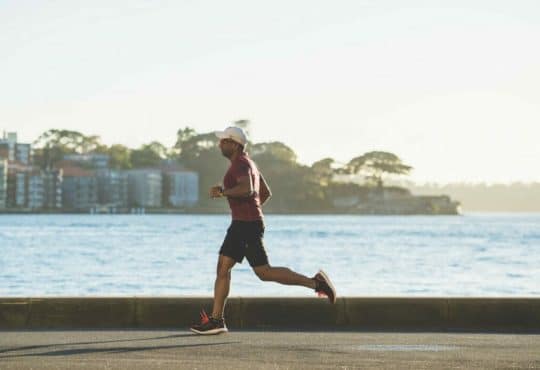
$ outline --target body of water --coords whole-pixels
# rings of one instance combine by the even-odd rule
[[[271,265],[287,267],[311,277],[322,267],[332,279],[340,296],[540,296],[540,214],[473,214],[462,216],[372,216],[326,215],[267,215],[265,242]],[[212,295],[218,251],[230,221],[225,215],[0,215],[0,296],[159,296]],[[233,269],[231,296],[313,296],[313,292],[305,288],[280,285],[276,283],[259,281],[245,261]]]

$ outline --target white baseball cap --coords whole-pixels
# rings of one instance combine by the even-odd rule
[[[230,126],[232,127],[228,127],[223,131],[219,131],[215,132],[215,135],[220,139],[230,139],[244,146],[247,144],[247,136],[242,128],[238,127]]]

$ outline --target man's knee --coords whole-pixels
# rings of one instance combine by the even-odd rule
[[[219,268],[218,266],[217,273],[217,277],[222,279],[226,278],[230,278],[231,270],[226,268]]]
[[[230,278],[231,270],[232,268],[231,263],[227,263],[222,260],[222,258],[221,257],[218,261],[216,274],[217,273],[217,278]]]

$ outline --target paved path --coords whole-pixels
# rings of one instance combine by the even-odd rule
[[[320,369],[393,368],[398,369],[467,368],[540,368],[540,335],[517,334],[411,333],[323,332],[257,332],[239,331],[212,337],[197,336],[185,331],[153,331],[145,330],[97,331],[0,331],[0,369],[176,369],[300,369]]]

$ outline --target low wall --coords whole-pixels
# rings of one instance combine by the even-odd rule
[[[268,330],[283,329],[367,330],[448,331],[505,331],[540,332],[540,298],[384,298],[340,297],[334,306],[322,298],[233,297],[228,299],[226,310],[227,325],[232,329]],[[152,328],[176,328],[184,330],[196,321],[201,307],[211,313],[212,301],[211,297],[95,297],[37,298],[0,298],[0,330],[43,329],[75,329]]]

